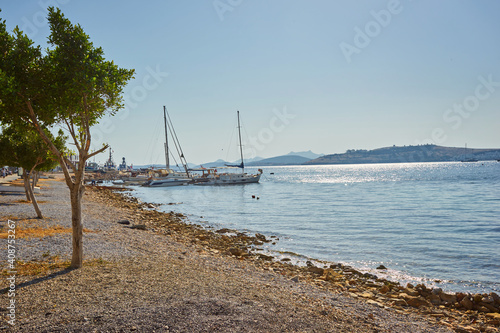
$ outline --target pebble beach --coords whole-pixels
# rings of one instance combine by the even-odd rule
[[[0,331],[11,332],[441,332],[498,332],[500,299],[496,294],[448,294],[419,285],[402,286],[338,264],[313,262],[302,268],[258,253],[259,244],[273,240],[259,234],[252,235],[233,230],[209,230],[193,224],[183,215],[175,212],[162,213],[152,204],[141,202],[133,197],[133,192],[88,185],[83,199],[84,267],[76,270],[66,269],[71,256],[71,215],[68,189],[61,176],[56,174],[40,181],[41,190],[37,197],[45,219],[38,220],[31,204],[26,202],[24,193],[0,193],[0,226],[5,234],[8,220],[15,221],[18,236],[16,240],[15,323],[11,326],[8,305],[10,301],[7,262],[7,239],[0,237],[2,265],[0,304]]]

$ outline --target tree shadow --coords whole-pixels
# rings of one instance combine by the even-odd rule
[[[5,206],[14,206],[17,204],[13,203],[0,203],[0,207]]]
[[[54,272],[46,276],[39,277],[32,280],[28,281],[18,284],[16,284],[16,290],[32,285],[44,282],[69,273],[75,269],[73,268],[66,268],[59,271]],[[0,289],[0,294],[4,294],[8,292],[10,288],[6,287],[7,288]]]
[[[25,198],[25,193],[23,192],[18,192],[4,191],[0,191],[0,196],[24,196]]]
[[[36,217],[28,217],[26,218],[9,216],[5,216],[5,220],[1,220],[4,217],[0,217],[0,221],[0,225],[7,222],[7,220],[13,221],[14,223],[21,222],[38,222],[42,220],[50,221],[48,219],[44,217],[45,218],[41,219],[35,216]],[[1,207],[1,203],[0,205]]]
[[[25,198],[25,194],[20,192],[12,192],[0,191],[0,197],[3,196],[7,197],[8,196],[24,196]],[[14,206],[17,204],[13,202],[0,202],[0,207],[13,206]]]

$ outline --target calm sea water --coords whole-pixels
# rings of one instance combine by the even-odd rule
[[[479,162],[475,163],[424,163],[306,166],[264,168],[264,174],[259,184],[211,187],[187,186],[167,188],[136,188],[134,195],[145,201],[166,204],[162,209],[185,213],[193,223],[216,227],[224,227],[279,237],[279,241],[265,249],[279,257],[289,257],[300,265],[310,258],[347,264],[366,272],[401,282],[423,283],[450,291],[489,292],[500,292],[500,162]],[[381,263],[389,269],[385,274],[375,270]],[[247,172],[257,172],[250,167]],[[252,194],[261,199],[253,199]]]

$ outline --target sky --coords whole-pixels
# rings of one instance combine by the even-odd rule
[[[46,19],[48,6],[59,7],[72,24],[80,24],[95,45],[103,48],[107,60],[113,60],[119,67],[135,69],[136,74],[124,90],[125,108],[113,117],[106,117],[92,129],[94,149],[107,142],[113,150],[116,163],[124,156],[128,164],[164,163],[163,105],[167,108],[186,158],[190,163],[202,163],[222,159],[232,161],[239,159],[236,110],[241,114],[243,148],[245,158],[278,156],[294,151],[311,151],[325,154],[342,153],[349,149],[372,149],[395,145],[437,144],[447,146],[478,148],[500,148],[500,84],[499,1],[449,0],[438,1],[424,0],[357,1],[239,0],[158,1],[0,0],[1,15],[10,31],[17,25],[37,44],[46,48],[49,31]],[[95,160],[102,163],[109,157],[101,153]]]

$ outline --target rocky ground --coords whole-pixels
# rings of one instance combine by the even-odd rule
[[[69,193],[64,183],[56,180],[42,180],[42,193],[38,196],[45,219],[36,221],[32,206],[22,201],[24,195],[0,193],[0,220],[5,233],[8,219],[16,222],[16,230],[60,230],[55,234],[31,232],[16,240],[17,269],[15,297],[9,297],[9,272],[5,269],[1,277],[0,313],[3,319],[0,325],[0,331],[25,332],[129,332],[453,332],[497,332],[500,324],[498,309],[500,301],[497,295],[447,294],[438,289],[430,290],[423,286],[401,286],[341,265],[314,262],[305,267],[298,267],[261,254],[258,246],[273,239],[260,234],[250,235],[226,229],[212,231],[191,224],[180,214],[158,212],[153,205],[139,202],[130,195],[100,187],[88,187],[84,199],[84,267],[77,270],[65,269],[65,262],[71,255]],[[0,254],[4,268],[7,262],[7,239],[0,239]],[[9,325],[9,302],[15,298],[15,326]]]

